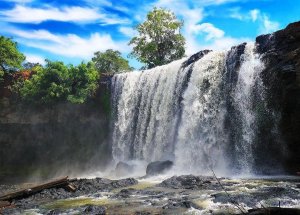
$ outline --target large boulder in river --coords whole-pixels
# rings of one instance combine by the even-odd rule
[[[115,175],[119,177],[120,176],[125,176],[131,174],[134,170],[134,166],[132,165],[130,165],[124,162],[118,162],[118,164],[116,166],[115,171]]]
[[[173,165],[173,162],[168,160],[164,161],[157,161],[149,163],[146,169],[146,174],[147,176],[151,176],[155,175],[162,174],[171,169]]]
[[[180,176],[174,176],[165,180],[156,186],[161,187],[163,187],[175,189],[199,189],[207,186],[215,179],[212,177],[201,176],[187,175],[184,175]]]

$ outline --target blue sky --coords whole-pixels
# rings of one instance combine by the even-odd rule
[[[77,64],[81,62],[90,60],[95,51],[104,51],[110,48],[119,50],[125,58],[132,49],[126,44],[136,33],[133,28],[139,23],[144,21],[147,13],[155,6],[169,9],[175,13],[178,18],[184,20],[184,26],[182,32],[186,39],[186,53],[189,55],[206,48],[217,50],[226,49],[233,45],[246,41],[254,40],[257,35],[269,33],[285,27],[288,23],[300,20],[300,0],[199,0],[195,1],[189,0],[118,0],[114,1],[110,0],[0,0],[0,22],[1,34],[12,38],[18,42],[20,50],[26,55],[28,61],[42,63],[45,58],[52,60],[59,60],[69,63]],[[134,59],[129,59],[131,65],[138,68],[142,65]]]

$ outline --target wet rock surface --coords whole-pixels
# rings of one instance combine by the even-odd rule
[[[171,169],[173,165],[173,162],[168,160],[164,161],[158,161],[152,162],[147,165],[146,172],[146,176],[152,176],[165,173],[167,171]]]
[[[257,52],[262,55],[263,60],[265,64],[265,68],[262,74],[262,77],[264,84],[268,90],[267,99],[269,108],[273,109],[273,113],[279,113],[280,115],[279,130],[281,138],[277,138],[270,139],[263,131],[259,138],[262,144],[260,146],[257,150],[258,152],[265,153],[264,147],[266,147],[267,142],[272,143],[272,145],[284,145],[286,147],[280,151],[270,148],[269,153],[276,154],[279,162],[283,164],[283,168],[293,174],[299,171],[300,159],[300,147],[299,143],[300,135],[300,68],[300,22],[296,22],[288,25],[285,29],[275,32],[272,34],[262,35],[256,38]],[[263,159],[258,161],[262,168],[270,163],[275,163],[274,160]],[[265,121],[262,125],[265,131],[270,130],[270,125],[267,124],[268,120],[263,120]],[[261,157],[265,159],[266,155]]]
[[[61,214],[137,214],[145,215],[150,214],[202,214],[206,215],[211,214],[239,214],[240,212],[232,202],[238,203],[243,210],[247,211],[253,208],[272,207],[278,207],[279,200],[282,208],[295,208],[294,213],[300,204],[300,189],[296,186],[300,183],[300,178],[264,179],[235,179],[219,178],[222,187],[214,177],[188,175],[168,177],[160,182],[145,179],[138,181],[132,178],[117,180],[111,180],[102,178],[74,180],[72,183],[79,189],[73,193],[68,192],[63,189],[49,189],[30,197],[14,201],[15,207],[3,210],[3,214],[46,214],[50,215]],[[252,211],[250,214],[257,214]]]
[[[190,175],[184,175],[182,176],[174,176],[168,179],[157,185],[157,186],[170,188],[177,189],[200,189],[208,186],[214,179],[211,177],[198,176]]]
[[[95,215],[105,215],[106,213],[106,208],[102,206],[95,206],[91,205],[87,207],[86,207],[84,211],[84,214]]]

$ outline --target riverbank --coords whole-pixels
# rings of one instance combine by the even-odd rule
[[[214,177],[187,175],[182,176],[175,176],[163,179],[156,177],[145,179],[136,179],[130,178],[117,180],[113,180],[101,178],[89,179],[79,179],[72,182],[77,188],[75,192],[68,192],[61,188],[56,188],[45,190],[28,198],[12,201],[14,207],[3,209],[2,214],[22,214],[26,213],[33,214],[128,214],[239,214],[246,213],[249,209],[258,208],[277,207],[288,208],[295,208],[300,210],[300,177],[240,179],[220,178],[218,182]],[[5,193],[14,190],[19,189],[21,185],[0,185],[0,193]]]

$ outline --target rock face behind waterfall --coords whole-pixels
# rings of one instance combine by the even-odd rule
[[[258,52],[263,54],[263,59],[265,63],[265,69],[262,74],[263,79],[265,86],[269,89],[268,96],[269,104],[272,109],[280,113],[281,118],[278,126],[282,136],[281,144],[285,144],[285,157],[284,161],[285,169],[292,173],[299,171],[300,165],[300,96],[300,21],[287,26],[287,28],[276,32],[272,34],[264,35],[257,37],[256,42],[258,46]],[[264,135],[262,131],[261,139]]]

